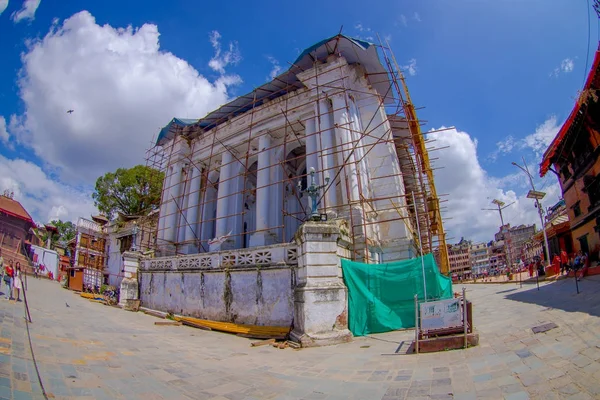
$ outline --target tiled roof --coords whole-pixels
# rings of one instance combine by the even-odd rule
[[[34,221],[28,213],[24,208],[19,202],[4,195],[0,195],[0,212],[4,212],[10,216],[18,218],[29,222],[33,225],[35,225]]]

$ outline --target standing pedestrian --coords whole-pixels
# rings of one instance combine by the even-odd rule
[[[14,273],[13,284],[13,288],[16,293],[15,297],[17,302],[20,301],[20,290],[21,290],[23,286],[22,279],[21,267],[19,262],[17,262],[16,265],[16,269]]]
[[[3,279],[7,289],[6,294],[6,299],[9,300],[12,298],[12,290],[13,278],[14,270],[12,264],[12,260],[10,260],[8,265],[5,265],[4,271],[4,275]]]
[[[567,269],[568,259],[568,257],[567,253],[565,250],[561,250],[560,256],[561,260],[561,274],[562,276]]]

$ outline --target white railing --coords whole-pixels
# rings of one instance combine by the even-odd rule
[[[142,262],[141,269],[147,271],[193,270],[218,269],[227,267],[238,268],[261,266],[284,265],[296,265],[298,254],[297,246],[294,244],[285,244],[244,249],[187,255],[162,257],[149,259]]]
[[[77,227],[83,228],[98,232],[103,232],[102,226],[99,224],[93,221],[80,217],[77,223]]]

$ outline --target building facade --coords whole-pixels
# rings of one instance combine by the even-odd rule
[[[435,204],[419,187],[414,161],[407,144],[411,137],[406,119],[386,114],[386,105],[394,102],[389,93],[390,81],[374,46],[340,35],[319,43],[303,52],[291,69],[251,94],[239,98],[199,120],[175,119],[161,131],[157,143],[166,170],[157,237],[158,255],[190,254],[278,245],[292,241],[300,224],[314,216],[313,205],[317,207],[316,218],[346,219],[350,227],[352,259],[374,263],[413,258],[417,253],[417,243],[422,244],[424,253],[431,252],[431,232],[441,225],[441,221],[422,223],[420,232],[416,231],[416,219],[430,214]],[[314,200],[307,191],[312,185],[321,186]]]
[[[108,221],[103,216],[95,216],[91,220],[79,217],[77,224],[77,233],[74,242],[74,250],[72,254],[73,259],[70,271],[69,279],[78,282],[78,286],[73,289],[79,290],[79,282],[85,287],[96,288],[108,282],[108,275],[106,270],[107,262],[107,237],[106,224]]]
[[[574,247],[573,251],[582,251],[589,254],[590,260],[597,261],[600,248],[600,163],[599,159],[600,149],[600,108],[598,91],[600,87],[600,49],[596,54],[584,87],[571,113],[544,154],[540,169],[540,175],[545,176],[550,170],[558,177],[566,208]]]
[[[477,243],[475,244],[471,244],[470,249],[470,256],[471,270],[473,275],[479,275],[484,273],[489,272],[490,264],[490,258],[489,249],[486,243]]]
[[[472,272],[471,267],[471,242],[462,238],[457,244],[448,246],[448,250],[450,265],[450,271],[453,277],[465,278],[470,277]]]
[[[536,232],[536,225],[520,225],[512,228],[509,223],[503,226],[502,226],[495,235],[496,244],[502,242],[505,248],[503,251],[507,261],[507,265],[513,266],[520,263],[525,258],[524,248],[526,243],[531,240]],[[510,254],[510,260],[508,258]]]
[[[14,199],[13,193],[6,192],[0,196],[0,249],[2,249],[2,255],[5,261],[13,260],[14,263],[19,262],[24,269],[29,265],[29,261],[27,257],[29,245],[40,243],[31,230],[37,226],[36,225],[30,215],[20,203]]]

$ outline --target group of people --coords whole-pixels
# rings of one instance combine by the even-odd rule
[[[15,294],[14,298],[16,301],[20,301],[20,292],[23,286],[21,266],[19,261],[13,266],[13,260],[9,260],[8,262],[5,262],[2,255],[1,248],[0,251],[0,268],[1,272],[2,280],[6,289],[5,294],[6,299],[9,300],[13,299],[13,293]]]

